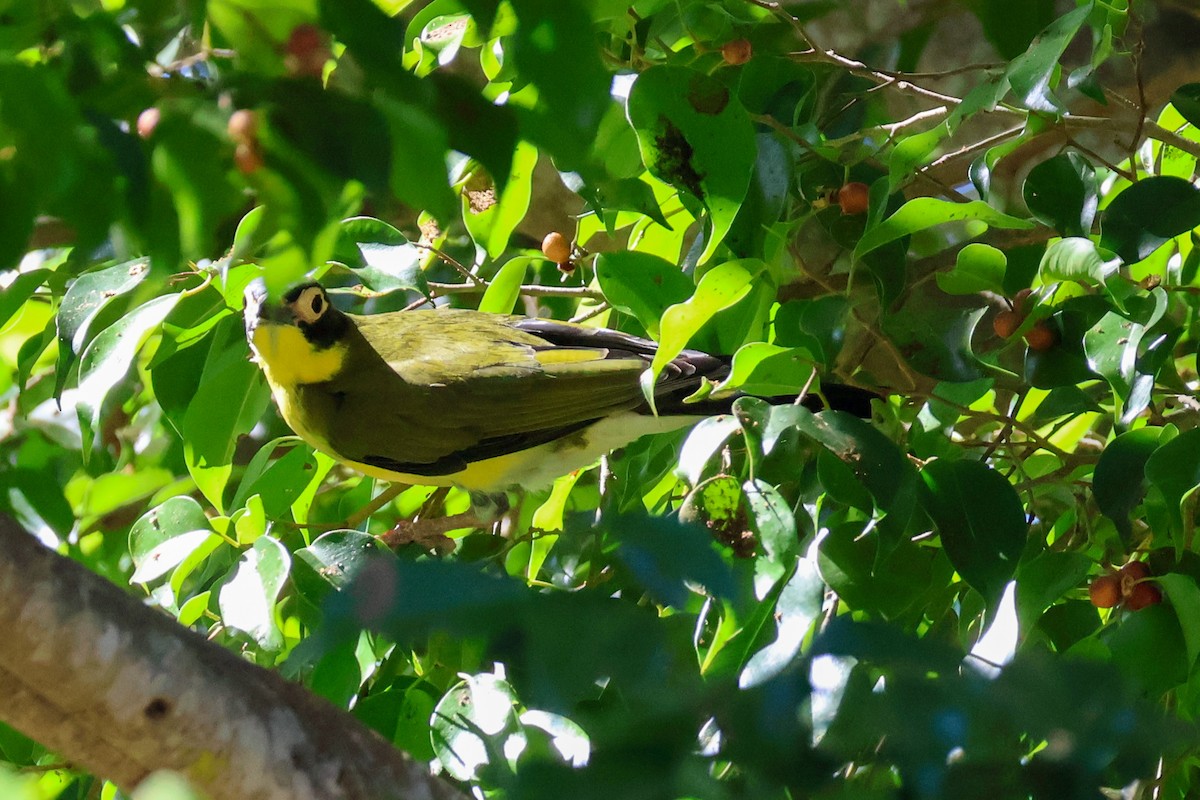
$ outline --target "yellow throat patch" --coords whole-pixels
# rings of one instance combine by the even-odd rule
[[[287,390],[301,384],[320,383],[331,379],[339,372],[345,360],[347,348],[340,342],[322,350],[316,349],[296,326],[275,324],[263,320],[253,331],[254,349],[270,385]]]

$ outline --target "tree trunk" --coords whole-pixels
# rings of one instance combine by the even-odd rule
[[[251,800],[459,798],[465,797],[346,713],[276,674],[247,662],[180,625],[72,561],[45,548],[10,519],[0,518],[0,719],[73,762],[129,791],[154,770],[173,770],[187,777],[196,789],[212,797]]]

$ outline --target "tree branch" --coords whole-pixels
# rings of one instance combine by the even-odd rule
[[[0,665],[0,719],[85,768],[130,791],[152,772],[165,769],[179,772],[210,797],[245,800],[462,800],[465,796],[337,708],[276,674],[254,665],[185,628],[72,561],[44,547],[7,517],[0,516]]]

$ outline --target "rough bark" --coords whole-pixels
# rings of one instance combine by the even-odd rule
[[[342,711],[274,673],[247,662],[142,603],[72,561],[49,550],[7,518],[0,515],[0,719],[73,762],[130,790],[154,770],[173,770],[186,776],[197,789],[211,797],[247,800],[369,800],[465,797]]]

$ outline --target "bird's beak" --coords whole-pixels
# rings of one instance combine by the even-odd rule
[[[268,294],[266,285],[262,278],[256,278],[248,284],[244,292],[244,320],[247,337],[252,340],[252,335],[260,320],[265,319],[267,315],[267,304]]]

